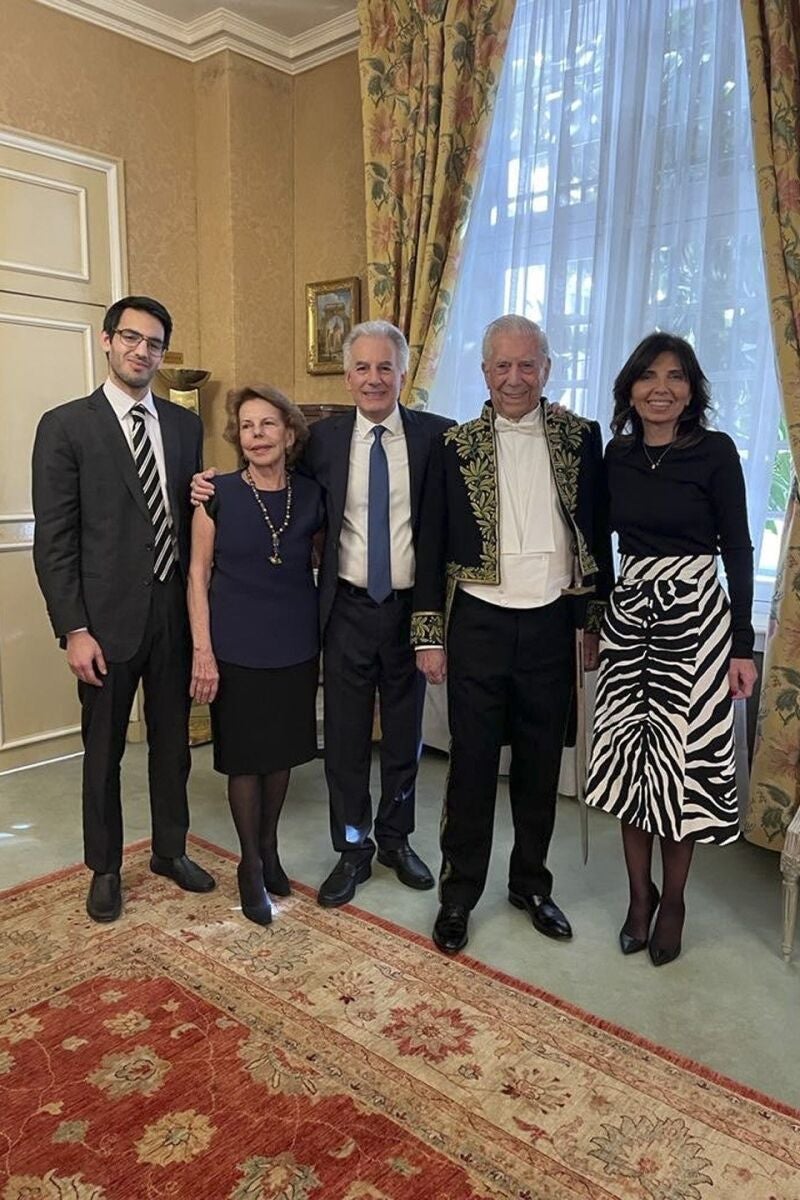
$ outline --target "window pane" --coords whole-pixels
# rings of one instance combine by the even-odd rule
[[[548,395],[609,427],[613,378],[637,341],[655,328],[669,329],[690,339],[711,382],[716,424],[733,435],[742,455],[761,597],[767,599],[782,514],[774,511],[773,465],[778,451],[779,400],[765,287],[753,164],[747,78],[739,0],[667,0],[652,6],[636,0],[518,0],[482,176],[473,205],[440,368],[431,395],[431,408],[466,420],[478,413],[486,394],[480,367],[480,342],[484,327],[502,312],[520,312],[545,326],[554,358]]]

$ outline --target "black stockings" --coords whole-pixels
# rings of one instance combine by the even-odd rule
[[[259,840],[261,858],[265,868],[277,863],[277,826],[288,788],[290,771],[286,769],[261,777],[261,818]]]
[[[238,874],[241,890],[248,903],[257,904],[263,892],[265,877],[273,878],[277,874],[284,876],[277,855],[277,825],[288,787],[290,773],[288,769],[265,775],[240,775],[228,777],[228,797],[241,848],[241,862]]]
[[[669,950],[677,947],[680,942],[685,912],[684,892],[694,847],[694,840],[675,841],[663,836],[660,840],[663,878],[662,893],[652,939],[653,946]],[[656,894],[651,874],[653,835],[629,824],[622,823],[623,844],[630,888],[630,904],[624,928],[629,935],[641,939],[647,939]]]
[[[630,899],[628,914],[623,929],[629,936],[643,941],[647,939],[653,910],[654,888],[651,877],[651,868],[653,835],[629,824],[622,823],[623,845],[628,875]]]
[[[690,839],[677,842],[667,838],[661,838],[661,849],[663,877],[662,897],[651,941],[654,948],[671,951],[680,945],[685,913],[684,893],[695,843]]]

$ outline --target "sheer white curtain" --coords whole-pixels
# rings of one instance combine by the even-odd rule
[[[443,355],[431,396],[432,409],[465,420],[477,414],[486,394],[480,368],[480,344],[483,328],[500,313],[519,312],[544,325],[554,360],[548,395],[609,428],[612,380],[640,337],[656,328],[677,332],[692,341],[712,385],[716,425],[736,438],[746,473],[753,535],[764,594],[769,596],[777,544],[770,488],[778,443],[779,403],[763,271],[754,175],[746,70],[739,0],[518,0],[482,178],[471,217]]]

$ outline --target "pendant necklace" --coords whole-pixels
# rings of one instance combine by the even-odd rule
[[[273,552],[268,557],[269,563],[275,566],[282,565],[283,560],[280,556],[279,549],[280,537],[286,530],[290,521],[292,501],[292,489],[291,474],[287,473],[286,480],[286,505],[284,517],[280,526],[276,529],[266,507],[262,501],[249,469],[244,470],[244,478],[251,489],[254,497],[261,511],[270,533]]]
[[[670,442],[658,457],[654,460],[650,455],[646,444],[642,441],[642,447],[646,458],[650,465],[651,472],[657,469],[660,465],[666,455],[672,447],[674,443]]]

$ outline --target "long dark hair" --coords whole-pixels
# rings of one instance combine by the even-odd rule
[[[675,443],[684,446],[698,442],[708,425],[708,415],[712,407],[708,381],[701,368],[694,350],[687,341],[676,335],[659,331],[646,336],[634,350],[616,377],[613,388],[614,406],[610,427],[615,441],[638,444],[643,440],[643,427],[641,419],[631,404],[632,387],[659,355],[665,352],[672,352],[680,363],[690,387],[690,401],[678,420]]]

